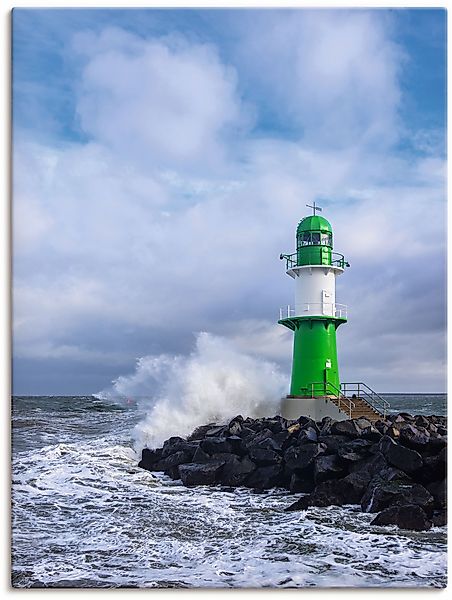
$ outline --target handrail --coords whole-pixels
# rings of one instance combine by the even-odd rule
[[[321,386],[325,395],[327,395],[327,391],[333,391],[333,396],[337,399],[338,403],[338,408],[340,409],[341,402],[345,407],[348,411],[350,419],[352,416],[352,411],[355,407],[355,403],[349,398],[343,395],[340,389],[330,382],[316,382],[311,384],[311,397],[314,398],[314,386]]]
[[[390,403],[373,390],[366,384],[363,382],[346,382],[341,384],[341,389],[344,395],[348,393],[357,393],[357,397],[360,398],[378,412],[382,411],[384,419],[390,407]]]
[[[302,309],[298,311],[290,305],[280,307],[279,313],[280,315],[279,320],[280,320],[297,316],[333,316],[339,318],[347,318],[347,305],[338,303],[305,303],[301,304]]]
[[[295,266],[310,266],[308,265],[298,265],[298,251],[290,254],[280,254],[280,259],[286,259],[286,270],[288,270]],[[331,252],[331,265],[320,265],[323,266],[337,266],[341,268],[344,268],[350,264],[345,261],[345,257],[341,254],[336,252]],[[322,251],[322,246],[318,246],[319,253],[319,257],[321,258],[326,255]],[[313,248],[312,245],[308,247]]]

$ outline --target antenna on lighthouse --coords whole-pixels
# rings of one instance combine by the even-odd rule
[[[305,205],[308,207],[313,209],[313,213],[314,215],[316,214],[316,210],[321,212],[322,210],[322,208],[317,206],[314,200],[313,205]]]

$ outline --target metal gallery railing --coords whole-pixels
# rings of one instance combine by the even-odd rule
[[[299,305],[297,309],[296,309],[289,305],[279,308],[279,319],[282,320],[288,318],[299,316],[333,316],[337,318],[347,318],[347,305],[336,303],[306,303]]]
[[[299,264],[298,259],[298,251],[291,254],[281,254],[279,259],[286,259],[286,271],[296,266],[311,266],[304,264]],[[343,269],[350,264],[345,259],[345,258],[341,253],[331,252],[331,266],[335,266]],[[315,267],[318,264],[322,266],[330,266],[329,264],[323,264],[323,261],[328,254],[325,254],[324,250],[320,247],[318,249],[320,263],[313,263]],[[310,251],[312,252],[312,246]]]
[[[352,412],[355,407],[355,403],[349,398],[342,394],[341,390],[333,384],[329,382],[317,382],[315,383],[311,383],[311,396],[312,398],[320,396],[329,396],[333,397],[339,409],[348,414],[349,417],[352,418]]]
[[[390,408],[390,403],[372,389],[366,384],[362,382],[346,382],[341,384],[341,393],[345,396],[354,396],[368,404],[368,405],[379,413],[385,418]]]

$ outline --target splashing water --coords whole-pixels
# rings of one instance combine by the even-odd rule
[[[197,335],[195,350],[187,357],[162,355],[142,357],[138,360],[135,373],[129,376],[121,376],[114,382],[112,390],[101,392],[98,396],[104,399],[113,399],[118,396],[146,396],[145,406],[146,416],[134,429],[135,449],[160,445],[164,440],[173,435],[185,436],[191,433],[197,426],[212,422],[221,423],[238,414],[255,418],[278,414],[281,398],[287,388],[288,381],[275,364],[239,352],[229,340],[203,332]]]

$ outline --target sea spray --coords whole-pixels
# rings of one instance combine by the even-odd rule
[[[204,332],[197,335],[194,352],[187,356],[170,356],[166,355],[141,357],[137,362],[136,370],[131,376],[121,376],[114,382],[112,390],[100,393],[103,398],[119,396],[124,397],[144,397],[145,418],[135,427],[134,434],[135,447],[137,451],[144,447],[153,447],[162,444],[164,440],[173,435],[186,436],[199,425],[211,422],[221,423],[238,414],[257,418],[278,413],[280,400],[288,385],[288,379],[278,368],[276,364],[239,352],[229,340]]]

